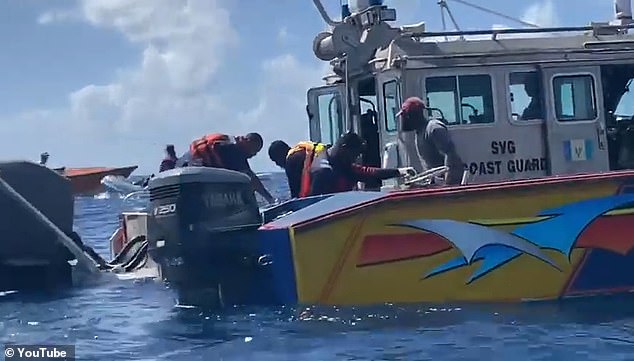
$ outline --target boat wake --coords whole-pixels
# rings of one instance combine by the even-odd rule
[[[140,185],[133,183],[129,180],[121,176],[107,175],[101,179],[101,184],[109,191],[116,193],[124,194],[128,194],[134,192],[143,190],[144,188]]]
[[[123,195],[122,195],[118,193],[112,193],[107,191],[105,192],[99,193],[93,196],[94,199],[106,200],[108,199],[119,198],[123,198]]]
[[[103,194],[98,195],[94,198],[105,199],[109,199],[115,196],[117,196],[125,200],[132,198],[144,198],[150,195],[145,187],[134,183],[128,179],[121,176],[108,175],[101,179],[101,184],[108,190]]]

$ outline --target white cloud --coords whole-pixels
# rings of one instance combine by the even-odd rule
[[[65,128],[69,138],[63,145],[76,151],[65,152],[60,145],[49,144],[46,150],[52,155],[51,162],[58,158],[71,159],[84,165],[110,161],[114,158],[121,159],[120,163],[140,163],[147,166],[145,170],[153,172],[161,157],[162,144],[175,143],[179,152],[183,152],[191,140],[208,132],[216,131],[234,134],[256,131],[260,132],[267,142],[280,138],[293,142],[306,138],[308,129],[305,110],[305,96],[307,88],[320,80],[322,70],[319,66],[303,65],[291,54],[285,54],[262,62],[262,79],[256,79],[252,91],[239,99],[232,99],[214,86],[218,71],[226,62],[228,53],[239,45],[237,32],[230,20],[230,14],[219,0],[79,0],[77,9],[48,12],[38,18],[40,24],[79,19],[93,26],[117,31],[132,43],[139,44],[143,50],[140,64],[131,68],[121,69],[118,77],[108,84],[90,84],[70,94],[68,109],[63,112],[63,118],[57,120],[54,114],[38,114],[42,122],[57,122],[57,128]],[[272,168],[265,148],[252,163],[255,169]],[[93,145],[91,154],[75,154],[87,144]],[[285,41],[290,34],[282,27],[277,40]],[[227,71],[240,72],[229,67]]]
[[[82,15],[77,9],[67,9],[63,10],[55,10],[46,12],[40,15],[37,20],[38,23],[43,25],[70,20],[77,20],[81,19]]]
[[[184,104],[201,104],[208,96],[206,90],[223,61],[228,48],[236,45],[237,35],[230,22],[229,13],[213,0],[201,1],[145,0],[134,1],[122,0],[82,0],[82,9],[87,21],[96,26],[116,29],[131,41],[143,44],[144,48],[141,64],[136,68],[124,71],[116,82],[103,86],[90,85],[70,95],[74,110],[86,120],[95,120],[85,116],[101,112],[99,108],[114,117],[117,128],[133,130],[148,122],[172,122],[170,108],[179,108]],[[91,107],[87,113],[85,107]]]
[[[322,65],[301,64],[293,54],[284,54],[272,59],[267,60],[262,63],[262,69],[265,76],[259,90],[259,101],[253,109],[239,114],[238,119],[242,123],[261,133],[264,138],[269,140],[282,139],[290,143],[308,139],[308,121],[306,113],[306,93],[309,87],[316,85],[318,80],[323,76],[324,70]]]
[[[557,15],[555,7],[552,0],[547,0],[542,2],[534,4],[527,8],[524,12],[521,18],[523,21],[537,25],[541,27],[554,27],[559,26],[560,21]]]
[[[141,61],[134,67],[121,69],[118,77],[108,84],[90,84],[70,94],[68,109],[54,114],[36,114],[29,117],[41,117],[40,122],[56,122],[71,136],[66,144],[50,144],[45,148],[52,155],[51,162],[55,163],[56,158],[72,159],[84,165],[107,162],[113,159],[120,159],[119,163],[140,163],[148,167],[144,170],[153,172],[160,159],[163,144],[175,143],[179,152],[183,152],[191,140],[208,132],[218,131],[233,134],[242,134],[252,131],[260,132],[267,143],[280,138],[290,143],[305,139],[308,135],[306,111],[306,90],[321,80],[324,67],[316,64],[302,64],[290,53],[262,61],[260,77],[243,86],[243,96],[237,99],[214,87],[218,71],[222,68],[230,52],[239,45],[238,33],[231,22],[229,13],[219,0],[79,0],[77,9],[49,12],[39,17],[39,24],[49,24],[56,21],[80,20],[96,27],[117,31],[132,43],[139,44],[142,49]],[[269,161],[265,147],[252,162],[254,169],[270,169],[275,166]],[[278,32],[278,41],[287,41],[291,35],[285,27]],[[75,149],[85,149],[92,150],[78,155]]]
[[[282,43],[286,43],[289,39],[291,36],[286,26],[284,26],[280,28],[277,34],[277,38],[278,42]]]
[[[542,1],[531,5],[525,9],[520,19],[525,22],[536,25],[542,28],[557,27],[560,23],[555,7],[552,0],[544,0]],[[552,36],[556,34],[552,33],[528,33],[526,34],[506,34],[498,36],[501,38],[522,38],[537,37]],[[509,26],[499,25],[498,29],[510,28]]]
[[[118,32],[141,49],[141,60],[134,66],[121,69],[115,79],[105,84],[89,84],[69,94],[68,106],[62,109],[24,114],[4,120],[26,125],[0,130],[7,137],[25,139],[41,137],[47,140],[38,144],[52,155],[51,161],[80,165],[113,164],[137,163],[146,166],[142,171],[154,171],[162,155],[162,146],[167,143],[175,143],[181,153],[191,140],[207,132],[216,131],[237,134],[253,131],[261,132],[267,142],[280,138],[290,143],[307,138],[306,92],[310,86],[318,86],[328,64],[316,61],[304,63],[289,53],[262,61],[260,76],[252,81],[252,89],[246,88],[241,98],[232,98],[216,86],[218,71],[240,72],[227,63],[227,58],[240,43],[237,31],[231,21],[230,13],[219,0],[78,0],[78,8],[51,12],[39,16],[38,23],[49,24],[57,21],[80,20],[93,26]],[[556,20],[552,3],[547,1],[528,8],[523,18],[547,26]],[[256,169],[271,168],[264,149],[253,162]],[[292,34],[285,28],[280,28],[276,41],[287,41]],[[400,13],[414,16],[418,12],[420,4]],[[393,0],[399,9],[411,2]],[[107,50],[95,56],[108,56]],[[23,154],[24,149],[18,149],[16,154]]]

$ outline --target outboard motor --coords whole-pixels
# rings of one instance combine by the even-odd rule
[[[257,232],[262,223],[262,218],[249,177],[242,173],[218,168],[184,167],[161,172],[149,182],[150,202],[148,225],[149,254],[159,266],[162,278],[178,292],[181,303],[215,305],[242,303],[250,298],[266,276],[265,268],[261,267],[261,256],[258,251]]]

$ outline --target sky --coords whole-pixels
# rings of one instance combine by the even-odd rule
[[[327,27],[310,0],[0,0],[0,143],[2,158],[39,161],[39,154],[45,151],[50,154],[49,165],[70,167],[139,165],[138,174],[156,173],[165,144],[174,144],[179,154],[185,151],[192,140],[208,133],[218,132],[236,135],[256,131],[264,137],[265,147],[250,163],[255,171],[275,171],[266,153],[269,142],[280,138],[291,144],[308,138],[308,123],[305,110],[307,88],[322,85],[328,64],[317,59],[312,52],[312,40]],[[610,21],[613,16],[613,0],[539,0],[535,1],[469,0],[473,3],[543,26],[563,26],[586,25],[593,21]],[[410,24],[425,21],[429,30],[442,30],[437,0],[386,0],[386,4],[397,9],[397,24]],[[448,4],[462,30],[520,25],[449,0]],[[340,0],[322,0],[332,17],[338,17]]]

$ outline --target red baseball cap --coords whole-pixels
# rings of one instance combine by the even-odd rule
[[[403,113],[420,112],[427,108],[426,105],[423,100],[418,97],[408,97],[403,103],[401,107],[401,109],[396,115],[397,117],[403,114]]]

